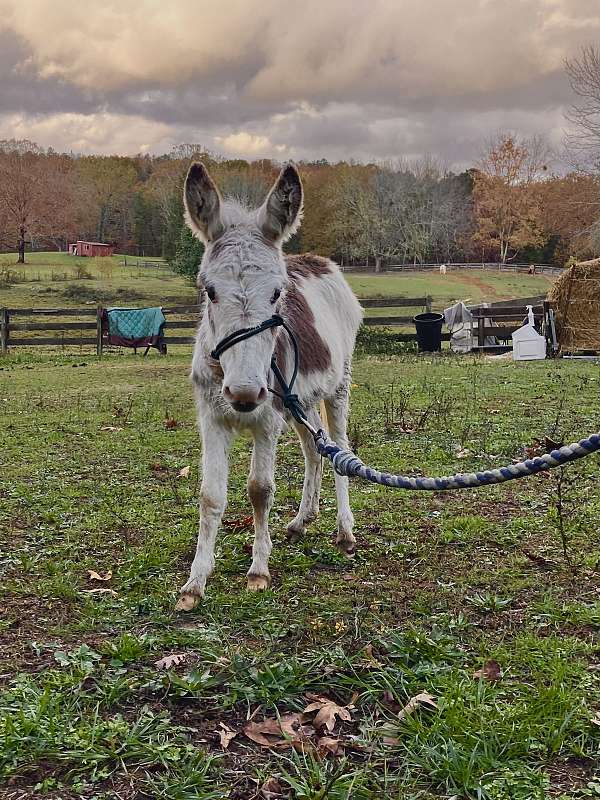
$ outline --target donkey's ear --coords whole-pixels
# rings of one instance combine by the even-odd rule
[[[295,165],[289,163],[282,170],[277,180],[259,211],[258,221],[263,233],[266,238],[279,244],[287,240],[298,228],[302,219],[303,192],[301,180]]]
[[[221,198],[217,188],[204,165],[200,163],[193,163],[189,168],[184,187],[184,201],[186,221],[191,230],[196,234],[206,243],[213,241],[223,234],[224,228],[221,217]]]

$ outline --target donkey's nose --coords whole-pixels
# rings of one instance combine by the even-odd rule
[[[240,412],[249,412],[255,409],[257,406],[265,401],[267,397],[267,389],[264,387],[248,386],[237,386],[232,384],[223,387],[223,395],[228,402],[232,405],[234,409]]]

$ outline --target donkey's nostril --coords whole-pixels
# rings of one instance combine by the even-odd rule
[[[252,410],[249,406],[253,408],[267,399],[267,389],[264,387],[260,387],[249,385],[224,385],[222,390],[223,396],[227,401],[235,407],[239,405],[244,406],[244,410]]]

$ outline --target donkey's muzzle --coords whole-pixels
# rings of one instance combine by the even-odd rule
[[[235,410],[244,413],[253,411],[259,405],[267,399],[268,393],[265,387],[227,385],[223,387],[223,396],[231,405]]]
[[[238,412],[247,413],[252,411],[258,407],[258,404],[250,402],[239,402],[235,401],[231,403],[234,410]]]

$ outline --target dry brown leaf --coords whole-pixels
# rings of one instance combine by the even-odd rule
[[[367,644],[364,649],[367,659],[373,666],[378,667],[382,666],[381,662],[374,656],[373,651],[373,644]],[[354,703],[351,701],[351,705]]]
[[[188,465],[179,470],[178,475],[178,477],[182,478],[186,478],[189,477],[190,471],[190,466]]]
[[[304,714],[310,714],[317,711],[312,723],[316,729],[324,727],[331,732],[334,728],[338,717],[343,721],[351,721],[351,715],[348,707],[339,705],[334,701],[328,698],[317,695],[308,694],[307,697],[313,700],[304,710]]]
[[[222,527],[235,532],[240,532],[244,530],[252,528],[254,521],[253,516],[247,516],[245,517],[240,517],[224,520],[222,523]]]
[[[435,698],[427,692],[421,692],[411,698],[408,702],[398,713],[398,718],[402,719],[415,712],[418,708],[423,707],[431,709],[437,709],[437,704]]]
[[[155,662],[155,667],[159,669],[169,669],[174,666],[178,665],[182,663],[186,660],[187,656],[186,654],[170,654],[160,659]]]
[[[292,713],[281,717],[278,719],[268,718],[258,722],[249,721],[243,729],[244,734],[250,739],[263,747],[272,748],[288,747],[292,745],[297,733],[297,728],[300,722],[300,714]]]
[[[110,570],[103,575],[93,570],[87,569],[88,579],[98,581],[105,582],[110,581],[112,577],[112,572]]]
[[[473,673],[473,677],[478,679],[485,680],[492,682],[499,680],[502,676],[502,671],[500,666],[496,660],[488,660],[481,669],[478,670]]]
[[[220,724],[221,729],[219,732],[220,741],[222,749],[226,750],[233,739],[237,736],[237,732],[232,730],[225,724],[222,721]]]
[[[279,781],[276,777],[271,777],[263,783],[260,789],[259,796],[265,800],[274,800],[279,797],[283,796],[283,789]]]
[[[117,593],[114,589],[103,587],[105,588],[98,588],[83,590],[81,590],[81,593],[94,594],[109,594],[116,597]]]
[[[168,417],[168,415],[165,419],[165,425],[166,429],[175,429],[179,426],[179,422],[174,418]]]
[[[317,742],[317,752],[322,755],[343,756],[345,752],[343,746],[337,738],[325,736],[319,738]]]
[[[168,467],[160,462],[152,462],[150,466],[151,471],[157,474],[161,474],[168,473]]]

